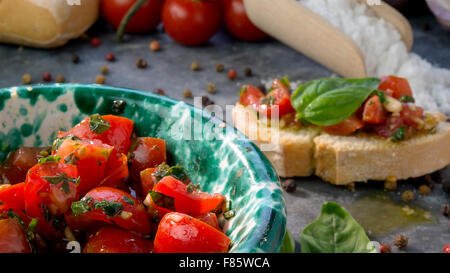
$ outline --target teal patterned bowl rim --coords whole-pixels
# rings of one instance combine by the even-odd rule
[[[84,90],[82,94],[97,94],[103,98],[107,97],[136,101],[150,101],[173,109],[178,107],[187,111],[193,116],[201,115],[202,121],[210,121],[217,125],[221,124],[222,132],[232,130],[235,136],[227,144],[229,149],[233,148],[233,153],[237,153],[241,162],[245,167],[251,180],[252,192],[254,191],[253,187],[258,187],[262,196],[256,196],[260,205],[252,217],[256,217],[254,226],[244,241],[230,250],[234,252],[252,253],[257,252],[279,252],[286,229],[286,208],[278,176],[270,162],[255,144],[248,139],[245,135],[229,124],[223,125],[224,121],[215,117],[209,112],[195,107],[189,104],[168,97],[133,89],[103,85],[89,84],[67,83],[69,84],[56,84],[20,86],[0,89],[0,132],[0,141],[4,140],[9,141],[9,135],[2,132],[9,128],[3,124],[6,117],[5,107],[10,99],[19,98],[30,101],[30,107],[34,107],[34,103],[42,96],[48,102],[53,103],[60,95],[71,93],[75,96],[76,92]],[[10,151],[23,143],[8,143]],[[90,113],[83,113],[78,105],[76,105],[79,111],[86,115]],[[5,148],[4,143],[0,143],[0,148]],[[12,126],[17,126],[15,119]],[[231,231],[231,237],[233,237],[233,231]]]

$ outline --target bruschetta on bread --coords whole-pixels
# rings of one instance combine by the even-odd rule
[[[450,164],[450,123],[446,122],[446,116],[440,113],[425,112],[422,108],[414,104],[413,94],[407,80],[393,76],[381,78],[351,79],[328,78],[320,79],[301,85],[291,96],[288,79],[276,79],[266,95],[255,87],[248,85],[241,90],[240,99],[233,111],[234,122],[237,129],[243,132],[260,147],[269,159],[281,177],[309,176],[313,174],[332,184],[341,185],[372,180],[385,180],[389,178],[406,179],[425,175],[446,167]]]

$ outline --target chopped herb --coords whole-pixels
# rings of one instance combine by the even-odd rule
[[[401,95],[400,101],[403,102],[410,103],[408,102],[414,103],[415,101],[415,99],[413,97],[406,95],[402,96]]]
[[[194,184],[192,183],[188,185],[187,188],[188,193],[191,193],[200,191],[200,185],[198,184]]]
[[[124,208],[122,203],[113,201],[109,201],[103,200],[105,201],[94,202],[93,206],[95,210],[96,209],[102,209],[105,214],[110,218],[117,216],[123,209]]]
[[[159,181],[166,176],[172,176],[177,179],[185,183],[187,183],[189,179],[187,174],[182,166],[176,166],[168,167],[170,166],[165,163],[163,163],[157,167],[157,169],[154,174],[156,181]]]
[[[229,210],[229,211],[224,212],[223,217],[224,215],[224,218],[228,220],[229,219],[230,219],[235,216],[235,212],[233,210]]]
[[[240,96],[244,95],[247,91],[247,86],[246,85],[242,86],[242,87],[240,91],[239,96]]]
[[[80,177],[76,178],[69,177],[66,173],[59,173],[55,176],[43,176],[42,178],[46,180],[50,183],[54,185],[61,183],[61,187],[64,192],[64,193],[69,194],[70,192],[69,182],[73,183],[76,185],[78,185],[80,181]]]
[[[28,225],[26,232],[27,234],[28,239],[34,239],[35,235],[34,234],[36,227],[38,223],[38,219],[37,218],[33,218]]]
[[[376,94],[379,98],[381,103],[383,104],[387,103],[386,96],[385,98],[385,93],[379,90],[375,90],[374,93],[375,91],[375,96]]]
[[[275,101],[275,97],[274,97],[270,95],[269,96],[262,98],[261,101],[262,104],[268,104],[266,105],[271,106],[273,105]]]
[[[19,223],[23,226],[25,226],[24,222],[23,221],[18,214],[17,214],[11,209],[9,209],[7,214],[9,218],[15,219],[13,218],[17,219]]]
[[[404,139],[406,134],[406,127],[404,126],[402,126],[395,131],[390,138],[393,141],[399,141]]]
[[[280,79],[280,82],[288,88],[290,88],[290,81],[289,76],[287,76],[285,77]]]
[[[78,141],[82,139],[73,135],[69,135],[61,138],[57,138],[53,143],[53,148],[52,146],[53,151],[57,151],[63,142],[68,139],[76,141]]]
[[[133,199],[128,197],[129,196],[123,196],[123,199],[125,203],[132,205],[136,204],[135,203]]]
[[[61,158],[60,156],[55,156],[49,155],[51,156],[48,156],[44,158],[40,158],[39,161],[40,164],[50,162],[59,162]]]
[[[91,131],[95,133],[100,135],[110,129],[111,125],[109,122],[104,119],[98,114],[93,114],[95,115],[91,115],[89,121],[89,127]]]
[[[153,202],[156,206],[164,208],[175,211],[175,209],[174,198],[170,197],[158,192],[153,191],[149,191],[150,197],[152,198]]]

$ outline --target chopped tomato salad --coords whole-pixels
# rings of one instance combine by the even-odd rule
[[[95,114],[85,119],[69,131],[59,133],[52,146],[35,148],[23,147],[11,153],[0,166],[0,181],[6,184],[0,185],[0,253],[31,253],[65,252],[67,241],[79,241],[82,251],[88,253],[99,253],[204,252],[227,252],[231,244],[230,238],[222,231],[223,221],[219,223],[219,215],[223,214],[222,219],[228,219],[235,214],[222,194],[201,192],[199,185],[193,183],[182,166],[170,166],[167,161],[166,144],[163,139],[135,136],[133,121],[119,116]]]

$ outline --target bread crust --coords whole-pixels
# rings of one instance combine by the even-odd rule
[[[450,123],[440,122],[434,134],[420,134],[410,139],[398,142],[393,142],[372,135],[362,134],[351,136],[340,136],[323,133],[317,128],[308,128],[297,130],[290,130],[271,128],[259,121],[254,111],[237,104],[233,111],[233,116],[236,128],[251,138],[258,146],[276,140],[268,137],[275,132],[279,134],[279,139],[273,151],[263,151],[272,163],[280,177],[309,176],[314,173],[325,181],[338,185],[344,185],[354,182],[364,182],[370,180],[379,180],[383,181],[392,176],[398,179],[405,179],[422,176],[443,168],[450,164]]]

